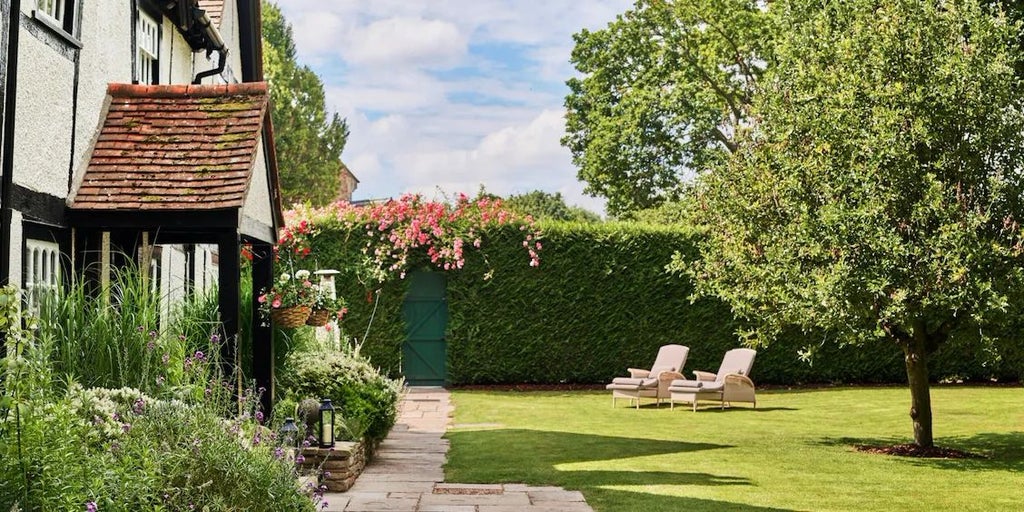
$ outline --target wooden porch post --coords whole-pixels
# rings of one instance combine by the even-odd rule
[[[224,332],[220,352],[226,377],[238,378],[233,372],[240,371],[237,365],[236,355],[238,343],[240,308],[240,240],[238,232],[234,231],[220,236],[218,242],[219,261],[218,268],[218,281],[219,311]]]
[[[253,258],[252,287],[252,315],[251,324],[253,355],[253,372],[257,388],[262,388],[261,406],[266,416],[270,417],[275,396],[274,379],[275,368],[274,363],[274,349],[273,330],[269,321],[263,321],[258,311],[259,306],[258,299],[261,289],[269,288],[274,278],[273,273],[273,253],[271,245],[263,243],[254,243],[252,247]]]

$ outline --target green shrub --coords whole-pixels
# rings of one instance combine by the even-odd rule
[[[331,399],[345,424],[339,435],[344,435],[351,440],[366,438],[371,441],[379,441],[385,437],[395,422],[401,381],[390,379],[383,375],[355,350],[337,351],[301,351],[292,353],[280,378],[281,384],[293,398],[300,399],[310,397]]]
[[[692,286],[683,278],[665,273],[673,253],[694,251],[694,233],[684,228],[636,223],[544,223],[540,268],[531,268],[523,263],[521,231],[511,226],[484,232],[484,253],[468,253],[465,268],[448,274],[447,378],[451,384],[530,383],[601,383],[622,374],[628,366],[649,365],[660,344],[680,343],[691,347],[686,369],[716,370],[725,351],[739,344],[736,333],[741,327],[725,304],[711,298],[690,302]],[[821,343],[830,333],[791,330],[767,348],[760,348],[752,375],[759,384],[839,383],[902,383],[906,379],[901,350],[882,338],[861,347]],[[390,281],[376,289],[350,273],[338,277],[339,292],[351,299],[343,327],[348,335],[363,337],[363,350],[390,375],[399,375],[405,328],[401,312],[407,281]],[[1015,313],[1005,327],[986,331],[996,342],[983,342],[976,331],[964,330],[934,355],[930,364],[933,379],[1004,380],[1024,377],[1024,351],[1020,351],[1021,315]],[[327,225],[311,241],[323,267],[347,270],[350,262],[359,260],[365,228]],[[811,363],[800,359],[807,347],[819,347]]]
[[[293,465],[276,452],[271,439],[250,420],[229,423],[209,408],[148,398],[133,390],[73,390],[66,396],[52,401],[31,403],[32,412],[23,416],[21,426],[21,459],[16,444],[6,437],[0,445],[0,510],[7,510],[17,504],[26,510],[84,510],[88,502],[96,503],[100,511],[167,510],[254,511],[315,510],[308,492],[299,488]],[[146,405],[124,404],[119,398],[132,397]],[[28,475],[22,473],[22,460]]]
[[[0,289],[0,331],[4,336],[6,355],[0,362],[3,393],[0,397],[0,510],[85,510],[90,503],[100,510],[227,511],[314,510],[313,489],[299,489],[293,464],[272,443],[274,435],[262,425],[259,413],[255,411],[256,393],[246,391],[241,405],[233,400],[230,384],[222,381],[215,340],[207,339],[206,352],[198,349],[182,359],[178,385],[164,381],[153,386],[165,399],[153,398],[134,388],[109,389],[101,388],[84,389],[70,376],[57,384],[54,367],[63,362],[55,353],[53,337],[35,335],[48,331],[31,329],[35,321],[21,318],[17,311],[18,291],[9,287]],[[155,377],[165,377],[169,361],[153,363]],[[133,341],[118,346],[131,348]],[[24,320],[30,328],[20,328]]]

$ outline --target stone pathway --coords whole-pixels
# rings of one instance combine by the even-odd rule
[[[443,438],[452,409],[447,391],[441,388],[413,388],[408,389],[400,405],[396,425],[381,444],[375,457],[347,493],[325,493],[328,512],[378,512],[387,511],[410,512],[593,512],[579,491],[569,491],[556,487],[532,487],[521,484],[492,485],[444,483],[443,465],[446,459],[448,441]]]

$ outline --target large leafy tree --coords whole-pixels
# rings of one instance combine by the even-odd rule
[[[826,329],[844,344],[884,335],[905,355],[915,444],[926,448],[934,446],[928,374],[929,357],[959,328],[995,321],[1022,284],[1022,240],[1019,222],[1024,218],[1024,124],[1022,86],[1014,72],[1015,56],[1010,50],[1018,29],[1003,16],[978,5],[978,1],[862,0],[790,0],[771,3],[772,18],[778,25],[773,64],[761,81],[761,90],[752,112],[752,123],[730,162],[701,177],[696,187],[695,217],[706,231],[698,260],[676,262],[689,273],[701,293],[717,295],[752,323],[751,339],[767,343],[785,324]]]
[[[570,59],[582,76],[568,80],[566,135],[561,143],[570,149],[588,193],[607,198],[607,211],[613,215],[656,206],[664,201],[678,198],[684,189],[687,176],[719,162],[736,149],[735,135],[747,121],[747,111],[766,61],[768,35],[765,12],[756,0],[638,0],[633,8],[599,31],[583,30],[574,36],[575,46]]]
[[[292,29],[275,4],[264,1],[262,7],[262,21],[264,72],[269,85],[273,109],[272,115],[283,200],[286,206],[296,203],[310,203],[315,206],[325,205],[335,198],[339,189],[339,176],[342,165],[340,160],[349,132],[346,122],[335,113],[329,116],[326,111],[324,88],[321,79],[307,66],[298,64]]]

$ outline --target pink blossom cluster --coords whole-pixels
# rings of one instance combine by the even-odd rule
[[[342,228],[349,230],[362,229],[367,237],[364,252],[382,274],[404,278],[409,266],[410,255],[415,251],[423,250],[433,266],[446,271],[464,268],[466,251],[470,247],[480,249],[483,244],[482,235],[487,228],[505,225],[518,225],[524,235],[523,246],[529,258],[529,266],[536,267],[540,265],[541,234],[531,216],[520,216],[504,207],[500,198],[483,196],[473,199],[464,194],[459,194],[454,204],[425,200],[418,194],[406,194],[398,198],[375,204],[357,205],[341,202],[319,209],[300,209],[287,212],[286,219],[289,226],[309,226],[323,223],[340,224]]]

